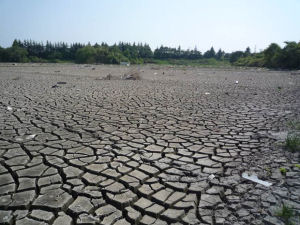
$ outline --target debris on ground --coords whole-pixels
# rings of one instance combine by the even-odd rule
[[[25,138],[27,140],[32,139],[37,136],[35,135],[37,134],[33,134],[29,135]]]
[[[243,174],[242,172],[242,177],[246,179],[250,180],[259,184],[261,184],[267,187],[271,186],[272,184],[272,183],[265,181],[261,180],[256,176],[258,175],[253,174],[250,176],[249,177],[248,173],[244,172]]]
[[[36,137],[38,135],[34,134],[29,135],[25,136],[17,137],[14,139],[19,142],[23,142],[25,140],[30,140]]]
[[[235,84],[238,84],[240,82],[237,80],[236,79]]]
[[[10,111],[14,110],[13,109],[11,106],[7,106],[7,110]]]
[[[210,93],[209,92],[205,92],[205,95],[210,95]]]
[[[112,75],[110,73],[104,77],[103,80],[111,80],[112,79]]]
[[[58,82],[56,83],[58,84],[67,84],[67,82],[60,81]]]
[[[140,74],[138,71],[131,71],[128,73],[123,75],[122,79],[125,80],[139,80],[141,79]]]
[[[215,175],[213,174],[209,175],[208,178],[209,180],[213,180],[215,177]]]

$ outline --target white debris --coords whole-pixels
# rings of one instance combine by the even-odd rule
[[[4,224],[6,222],[9,222],[9,218],[11,217],[8,216],[7,216],[3,217]]]
[[[235,84],[238,84],[240,82],[237,80],[236,79]]]
[[[13,109],[11,106],[7,106],[7,110],[10,111],[14,110]]]
[[[243,174],[242,172],[242,177],[246,179],[250,180],[259,184],[261,184],[267,187],[271,186],[272,184],[272,183],[258,179],[257,175],[253,174],[250,176],[249,177],[248,173],[244,172]]]
[[[32,139],[37,135],[35,134],[30,134],[32,135],[28,135],[26,138],[27,140]]]
[[[205,95],[210,95],[210,93],[209,92],[205,92]]]
[[[154,75],[158,75],[157,74],[155,71]]]
[[[213,180],[215,177],[216,176],[212,174],[208,176],[209,181],[210,180]]]
[[[16,140],[16,141],[22,142],[20,141],[23,141],[23,139],[19,137],[15,138]]]

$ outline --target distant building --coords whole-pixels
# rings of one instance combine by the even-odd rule
[[[130,66],[130,62],[120,62],[120,65],[129,66]]]

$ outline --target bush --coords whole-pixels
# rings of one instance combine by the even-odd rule
[[[47,63],[48,61],[44,59],[34,56],[30,56],[32,57],[29,57],[29,61],[35,63]]]
[[[29,60],[27,57],[28,53],[26,49],[16,46],[11,47],[6,49],[1,49],[0,52],[0,57],[1,61],[6,62],[29,62]]]
[[[265,65],[265,61],[263,55],[264,54],[257,54],[253,56],[243,57],[238,59],[233,65],[237,66],[241,66],[256,67],[263,67]]]
[[[285,175],[286,175],[287,171],[287,169],[282,167],[279,169],[282,174]]]

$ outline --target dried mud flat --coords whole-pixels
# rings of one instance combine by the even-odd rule
[[[300,178],[299,155],[284,151],[275,142],[287,129],[286,122],[299,118],[300,108],[300,75],[289,72],[267,71],[262,70],[214,69],[179,67],[161,67],[152,65],[128,67],[96,65],[50,64],[0,64],[0,224],[50,224],[59,225],[82,224],[156,224],[285,224],[274,215],[283,203],[300,212]],[[272,183],[270,188],[245,179],[240,176],[245,171],[257,174],[259,178]],[[140,80],[125,80],[120,78],[133,71],[140,74]],[[279,167],[288,168],[286,175],[280,174]]]

